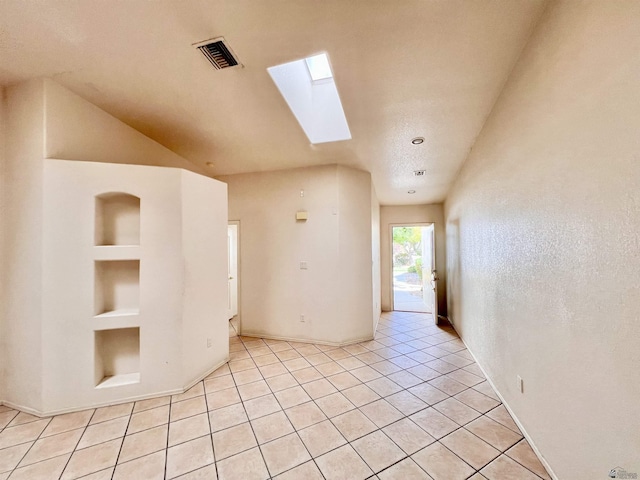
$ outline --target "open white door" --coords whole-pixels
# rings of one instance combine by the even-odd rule
[[[238,313],[238,224],[229,224],[228,227],[228,318],[231,319]]]
[[[423,261],[422,268],[423,300],[428,310],[433,314],[434,322],[438,322],[437,282],[437,273],[435,265],[435,229],[433,224],[422,228],[422,259]]]

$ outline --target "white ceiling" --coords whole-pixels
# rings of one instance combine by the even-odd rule
[[[85,0],[0,0],[0,85],[6,85],[42,75],[51,78],[199,166],[212,161],[211,176],[337,163],[370,171],[381,204],[412,204],[442,201],[492,107],[546,3],[540,0]],[[311,146],[268,74],[267,67],[302,58],[325,50],[329,55],[353,139],[341,142]],[[245,67],[216,71],[191,44],[223,35]],[[422,135],[426,143],[414,147],[409,140]],[[428,171],[424,177],[413,177],[416,168]]]

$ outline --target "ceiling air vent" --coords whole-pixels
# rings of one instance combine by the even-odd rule
[[[425,170],[416,170],[412,173],[414,173],[414,176],[424,176],[426,172]]]
[[[229,47],[225,43],[222,37],[208,40],[193,45],[199,49],[211,64],[218,70],[241,65]]]

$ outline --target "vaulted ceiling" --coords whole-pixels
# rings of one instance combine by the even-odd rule
[[[547,2],[543,0],[109,0],[0,0],[0,86],[39,76],[47,76],[209,172],[211,176],[337,163],[370,171],[381,204],[416,204],[442,201],[482,127]],[[328,52],[352,137],[349,141],[311,145],[268,74],[266,68],[321,52]],[[244,66],[216,71],[192,44],[223,35]],[[412,145],[410,139],[419,136],[426,138],[421,146]],[[424,177],[414,177],[413,170],[426,169]]]

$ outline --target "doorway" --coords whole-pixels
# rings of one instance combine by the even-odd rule
[[[238,318],[238,270],[239,222],[234,221],[228,223],[228,302],[227,315],[233,329],[237,332],[239,331]]]
[[[425,313],[431,313],[437,320],[437,279],[435,267],[435,255],[434,224],[418,225],[404,225],[392,226],[392,272],[393,310],[398,311]]]

